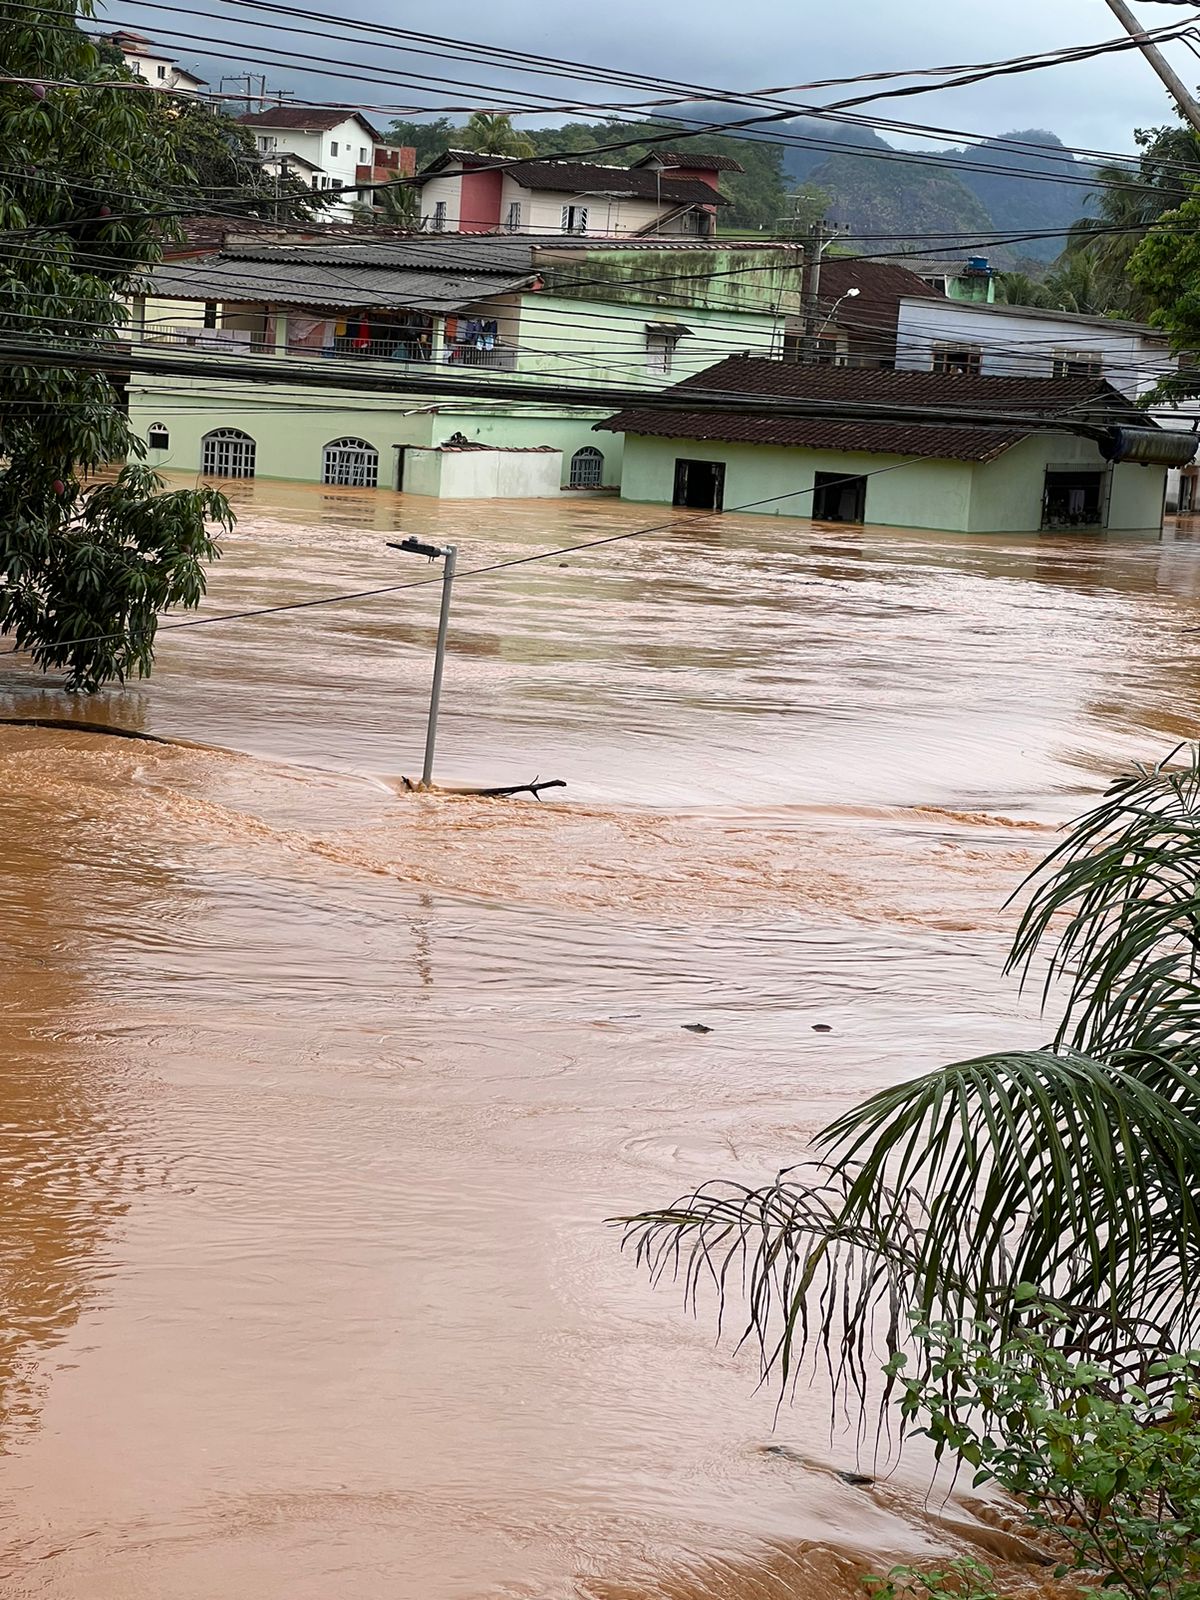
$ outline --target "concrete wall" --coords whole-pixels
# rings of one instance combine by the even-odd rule
[[[894,526],[954,530],[966,528],[970,512],[971,464],[935,461],[902,466],[908,458],[853,452],[841,453],[627,436],[622,483],[622,499],[669,505],[673,497],[676,458],[725,461],[727,469],[723,502],[727,511],[744,509],[767,515],[809,517],[815,473],[834,472],[849,476],[871,474],[866,491],[866,521]]]
[[[1093,442],[1075,436],[1054,434],[1027,438],[994,461],[976,467],[972,496],[969,532],[1025,532],[1040,529],[1045,474],[1047,469],[1078,467],[1085,470],[1111,470],[1106,527],[1113,532],[1158,533],[1161,529],[1167,470],[1162,467],[1119,464],[1110,469]]]
[[[628,436],[622,482],[623,499],[670,505],[673,495],[676,458],[725,461],[726,467],[724,509],[803,517],[811,514],[811,490],[816,472],[871,474],[866,489],[866,522],[883,525],[978,533],[1027,533],[1040,531],[1046,467],[1073,466],[1101,469],[1106,465],[1092,442],[1064,434],[1028,438],[990,463],[931,461],[908,463],[907,458],[863,453],[839,453]],[[1120,464],[1113,469],[1107,526],[1111,531],[1157,533],[1161,527],[1166,468]]]
[[[1021,307],[996,307],[907,297],[899,303],[896,367],[905,370],[932,370],[935,345],[954,344],[980,347],[982,375],[1052,376],[1055,353],[1091,352],[1101,358],[1103,376],[1132,398],[1151,388],[1171,360],[1165,340],[1119,324],[1106,325],[1103,317],[1082,322],[1050,311]]]
[[[475,451],[411,448],[406,452],[404,493],[454,499],[541,498],[559,497],[562,468],[560,452],[554,451],[489,449]]]
[[[421,214],[430,226],[438,201],[446,204],[445,230],[469,232],[506,225],[512,203],[520,203],[520,233],[555,234],[562,232],[562,209],[566,204],[587,209],[587,235],[602,236],[634,234],[677,210],[673,203],[624,197],[525,189],[504,172],[498,205],[492,195],[490,173],[485,186],[472,180],[475,175],[454,173],[433,176],[421,186]],[[674,217],[664,225],[664,233],[672,237],[697,230],[689,217]]]
[[[301,130],[251,127],[247,130],[254,136],[260,151],[294,154],[322,169],[317,181],[322,189],[334,186],[333,180],[340,180],[341,186],[349,188],[356,181],[360,152],[366,150],[365,161],[370,162],[373,151],[373,140],[355,118],[349,117],[330,131],[308,132]],[[349,215],[351,204],[359,197],[353,192],[328,208],[329,214],[343,220]],[[271,141],[264,148],[262,140]]]
[[[526,293],[521,300],[517,376],[574,379],[620,385],[642,384],[661,389],[742,351],[765,356],[781,348],[783,319],[771,311],[694,307],[679,312],[648,301],[587,301],[544,293]],[[650,371],[647,347],[647,323],[678,322],[692,330],[676,342],[667,376]],[[643,270],[653,274],[653,264]]]
[[[363,438],[379,452],[379,487],[395,488],[397,447],[438,445],[459,431],[472,442],[520,448],[547,445],[554,447],[564,486],[569,480],[571,455],[585,445],[600,449],[605,457],[603,484],[614,487],[620,482],[623,436],[592,432],[592,427],[607,411],[561,412],[534,407],[510,408],[448,401],[431,411],[428,397],[348,395],[343,400],[280,386],[186,381],[141,377],[130,383],[130,419],[134,432],[144,439],[149,428],[158,423],[169,429],[169,449],[149,453],[149,464],[188,473],[200,470],[202,435],[219,427],[236,427],[255,439],[257,476],[305,482],[320,482],[324,445],[342,437]]]

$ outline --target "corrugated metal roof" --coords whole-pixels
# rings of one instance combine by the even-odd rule
[[[493,274],[508,276],[532,273],[532,242],[525,237],[502,235],[413,235],[382,240],[343,237],[315,242],[282,242],[230,239],[222,253],[231,258],[276,263],[293,262],[344,267],[356,270],[362,267],[464,273],[474,276]]]
[[[170,298],[278,303],[325,309],[411,309],[434,313],[453,313],[477,301],[525,285],[529,274],[511,277],[397,268],[342,267],[289,255],[282,259],[259,259],[222,254],[163,264],[150,276],[150,292]]]
[[[761,358],[733,357],[671,388],[671,395],[685,395],[688,389],[739,395],[849,404],[915,406],[986,413],[1015,412],[1013,429],[934,423],[762,416],[708,411],[676,412],[631,408],[595,425],[600,430],[673,438],[870,453],[900,454],[929,459],[992,460],[1029,434],[1019,414],[1078,419],[1080,411],[1111,410],[1114,422],[1131,415],[1149,420],[1106,381],[1089,378],[972,377],[939,373],[806,365]]]

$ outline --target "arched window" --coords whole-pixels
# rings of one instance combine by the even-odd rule
[[[170,439],[168,427],[161,423],[156,423],[148,426],[146,440],[149,449],[165,449],[169,448]]]
[[[585,446],[576,451],[571,458],[569,484],[571,488],[599,488],[602,484],[604,457],[600,450],[591,446]]]
[[[361,439],[348,437],[329,442],[323,449],[322,484],[374,488],[378,486],[379,454],[369,442]]]
[[[201,471],[204,475],[224,478],[251,478],[255,477],[256,443],[251,436],[236,428],[224,428],[210,431],[201,439],[202,451]]]

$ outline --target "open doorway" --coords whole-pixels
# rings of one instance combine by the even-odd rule
[[[864,523],[867,478],[863,476],[848,476],[844,473],[828,472],[817,472],[814,477],[814,490],[812,508],[812,519],[818,521],[857,523]]]
[[[709,511],[721,511],[723,507],[725,463],[681,458],[675,461],[673,505]]]
[[[1042,528],[1049,529],[1104,526],[1106,519],[1105,492],[1108,476],[1104,470],[1050,470],[1045,475]]]

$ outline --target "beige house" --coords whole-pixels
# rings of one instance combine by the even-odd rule
[[[606,237],[637,236],[709,237],[715,233],[717,209],[729,203],[717,186],[719,172],[744,170],[729,157],[657,152],[630,168],[576,160],[514,159],[452,149],[436,159],[420,173],[422,224],[427,231],[464,233],[571,234]]]
[[[120,30],[100,37],[100,41],[119,50],[129,71],[155,88],[192,94],[196,94],[207,87],[206,81],[182,67],[171,57],[139,33],[127,30]]]

